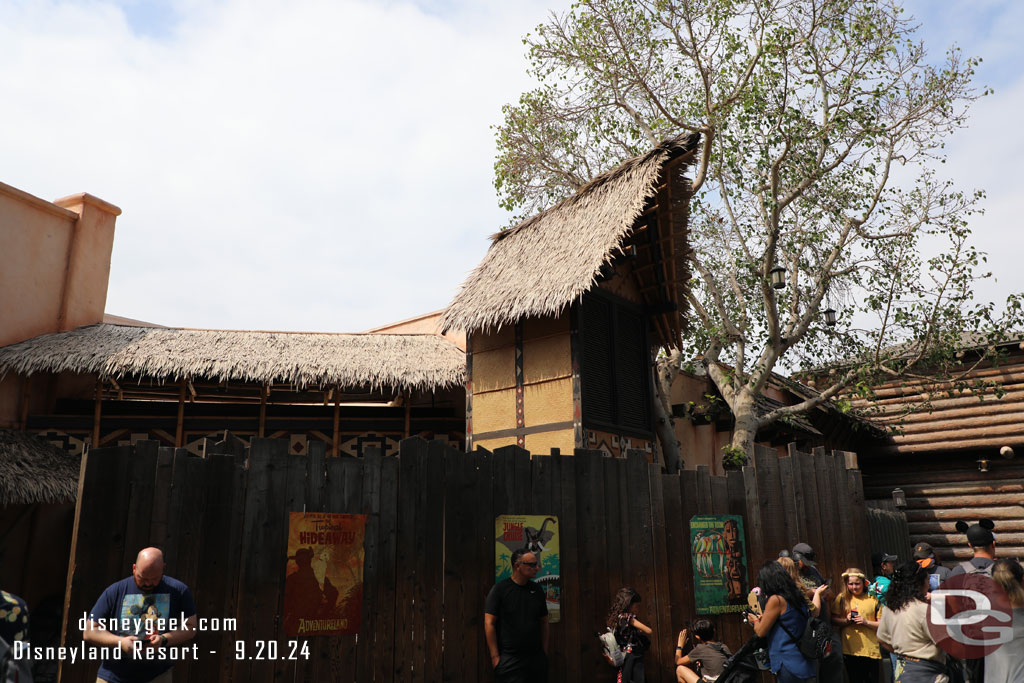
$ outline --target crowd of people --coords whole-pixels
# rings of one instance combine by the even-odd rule
[[[800,542],[760,568],[746,615],[756,637],[742,649],[753,657],[762,653],[765,667],[782,683],[1024,683],[1024,569],[1016,559],[996,559],[992,524],[984,519],[976,525],[963,525],[974,556],[950,570],[937,562],[933,548],[927,543],[916,544],[912,560],[902,561],[896,554],[875,554],[871,574],[858,567],[847,567],[841,574],[841,583],[835,586],[820,573],[813,548]],[[956,660],[946,654],[927,625],[931,594],[952,576],[964,574],[980,574],[991,578],[1008,597],[1013,610],[1013,638],[982,658]],[[675,656],[678,683],[733,683],[731,663],[738,658],[718,639],[714,621],[700,618],[678,633]],[[645,679],[643,658],[653,634],[640,611],[641,596],[630,587],[618,591],[606,622],[624,654],[619,669],[619,683],[642,683]],[[817,652],[808,652],[809,624],[830,626]]]

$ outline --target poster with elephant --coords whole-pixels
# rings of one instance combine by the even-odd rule
[[[550,622],[554,623],[560,621],[560,568],[558,524],[557,517],[549,515],[498,515],[495,522],[496,542],[496,582],[510,577],[512,573],[511,558],[513,552],[520,549],[525,549],[536,554],[540,564],[537,575],[534,580],[544,589]]]
[[[690,519],[690,539],[697,614],[708,615],[742,611],[746,606],[749,589],[747,585],[747,562],[745,554],[743,520],[740,515],[697,515]]]

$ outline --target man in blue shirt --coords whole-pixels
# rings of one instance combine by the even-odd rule
[[[193,597],[186,584],[163,574],[165,565],[163,551],[151,546],[139,552],[130,576],[109,586],[102,594],[90,612],[88,624],[83,633],[83,639],[97,646],[120,649],[120,655],[103,661],[97,679],[114,683],[170,683],[173,660],[165,656],[166,647],[182,646],[194,637],[197,621]]]

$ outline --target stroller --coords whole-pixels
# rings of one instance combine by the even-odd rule
[[[760,675],[762,671],[768,670],[767,653],[767,640],[760,637],[754,637],[749,640],[735,653],[727,660],[721,674],[716,678],[715,683],[753,683],[760,680]]]

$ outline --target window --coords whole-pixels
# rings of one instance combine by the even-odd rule
[[[597,290],[585,295],[578,312],[582,416],[584,427],[650,437],[652,429],[650,410],[650,360],[645,318],[639,308]]]

